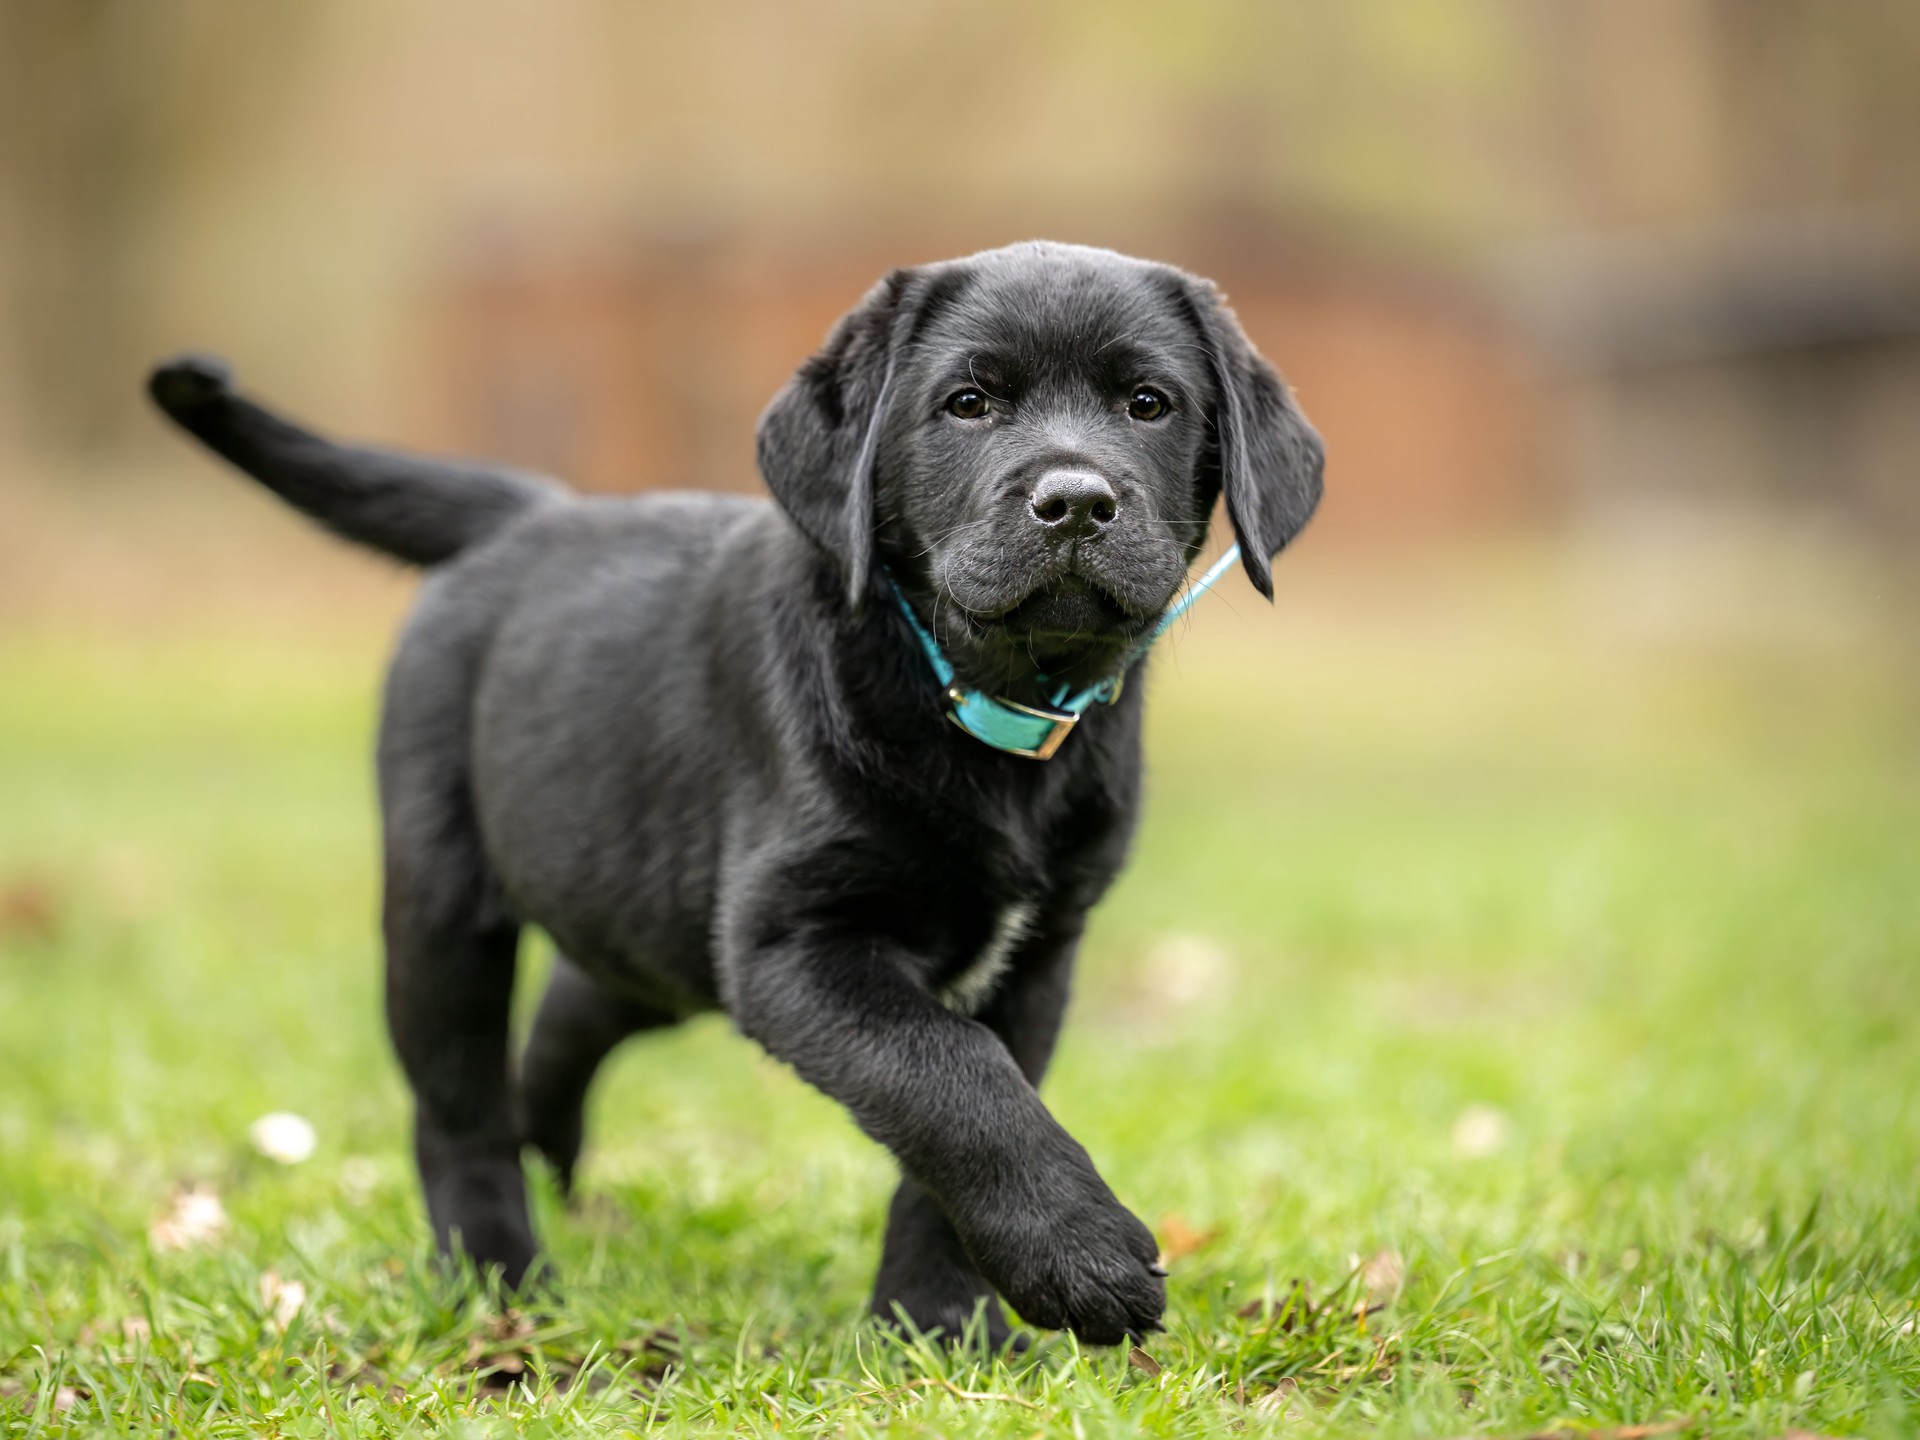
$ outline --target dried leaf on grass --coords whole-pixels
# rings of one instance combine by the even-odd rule
[[[1382,1248],[1360,1266],[1361,1282],[1370,1301],[1385,1303],[1397,1298],[1406,1281],[1407,1267],[1404,1258],[1396,1251]]]
[[[463,1364],[465,1369],[479,1371],[483,1389],[496,1390],[511,1388],[526,1372],[532,1353],[530,1342],[537,1329],[532,1320],[517,1309],[510,1308],[489,1317],[482,1331],[470,1337]]]
[[[0,883],[0,938],[17,938],[25,940],[51,939],[58,929],[62,906],[59,892],[50,880],[36,876],[20,876]]]
[[[1176,1212],[1162,1217],[1159,1227],[1161,1265],[1165,1266],[1203,1249],[1219,1237],[1219,1226],[1197,1229]]]
[[[1297,1382],[1291,1379],[1283,1379],[1271,1390],[1255,1398],[1249,1407],[1258,1415],[1285,1421],[1298,1421],[1305,1418],[1304,1405]]]
[[[1142,1348],[1135,1346],[1130,1348],[1128,1359],[1129,1366],[1140,1370],[1150,1377],[1161,1375],[1163,1366]]]
[[[330,1383],[351,1385],[357,1388],[382,1391],[389,1400],[400,1401],[407,1397],[407,1391],[374,1365],[366,1362],[356,1363],[337,1359],[329,1362],[325,1374]],[[290,1358],[286,1363],[287,1371],[292,1372],[301,1368],[301,1362]]]

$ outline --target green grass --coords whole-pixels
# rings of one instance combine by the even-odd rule
[[[1049,1336],[1021,1359],[996,1363],[883,1337],[861,1319],[891,1166],[835,1109],[713,1019],[628,1047],[599,1093],[584,1205],[571,1214],[542,1189],[539,1221],[566,1287],[536,1314],[509,1318],[432,1267],[407,1155],[405,1101],[380,1026],[369,742],[380,642],[111,642],[44,635],[0,643],[0,1432],[254,1435],[746,1431],[1034,1436],[1355,1431],[1446,1437],[1685,1420],[1693,1433],[1910,1435],[1920,1430],[1920,798],[1910,697],[1873,652],[1730,642],[1680,651],[1582,629],[1525,585],[1521,602],[1313,622],[1230,599],[1199,619],[1156,675],[1150,816],[1128,876],[1099,916],[1048,1098],[1175,1256],[1168,1327],[1145,1365]],[[158,1250],[148,1228],[184,1184],[216,1188],[230,1223],[203,1246]],[[247,1124],[275,1108],[311,1118],[321,1139],[312,1160],[284,1168],[252,1153]],[[265,1271],[306,1291],[284,1331],[261,1287]],[[498,1357],[527,1369],[520,1388],[481,1373]]]

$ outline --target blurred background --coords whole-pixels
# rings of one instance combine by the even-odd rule
[[[1920,13],[1902,0],[1557,0],[1553,3],[1095,4],[754,3],[411,6],[78,0],[0,11],[0,460],[10,489],[37,476],[97,501],[109,480],[160,488],[184,458],[140,402],[137,379],[152,357],[187,345],[219,350],[283,405],[350,433],[506,457],[595,490],[756,487],[750,436],[758,409],[840,313],[886,268],[1035,236],[1110,245],[1214,276],[1327,436],[1333,464],[1314,550],[1594,527],[1697,536],[1728,520],[1904,545],[1920,530]],[[25,552],[17,517],[3,559],[10,592],[54,562]]]

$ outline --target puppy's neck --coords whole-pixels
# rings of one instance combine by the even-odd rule
[[[876,583],[866,602],[884,613],[894,611],[898,598],[904,598],[953,668],[956,681],[966,687],[1029,706],[1048,706],[1064,687],[1076,692],[1117,675],[1126,663],[1132,641],[1128,635],[1071,637],[1038,636],[984,622],[964,613],[937,592],[919,566],[910,560],[877,566]]]

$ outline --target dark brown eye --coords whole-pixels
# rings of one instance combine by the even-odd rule
[[[958,418],[969,420],[981,418],[989,412],[990,406],[987,397],[977,389],[963,389],[950,397],[946,407],[949,413]]]
[[[1160,392],[1148,387],[1140,387],[1133,392],[1127,407],[1129,415],[1138,420],[1147,421],[1157,420],[1165,415],[1169,408],[1167,400]]]

